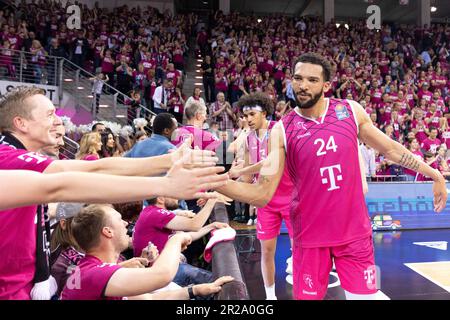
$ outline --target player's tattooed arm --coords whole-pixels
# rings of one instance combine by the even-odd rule
[[[399,162],[399,166],[400,165],[406,168],[410,169],[414,171],[418,171],[420,166],[420,164],[418,160],[412,155],[411,154],[403,153]]]

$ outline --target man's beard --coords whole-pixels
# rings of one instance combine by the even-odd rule
[[[323,87],[322,90],[317,95],[313,96],[308,100],[304,102],[300,102],[297,96],[297,93],[295,93],[295,101],[297,106],[301,109],[309,109],[313,107],[318,101],[321,97],[323,93]]]

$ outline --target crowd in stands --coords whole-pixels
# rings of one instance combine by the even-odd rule
[[[68,29],[67,24],[69,16],[61,2],[46,0],[34,0],[30,3],[21,1],[14,13],[10,8],[0,12],[0,68],[5,77],[14,76],[19,67],[19,51],[25,52],[24,58],[28,69],[32,70],[32,82],[55,84],[53,59],[51,64],[46,63],[49,56],[64,57],[126,95],[140,95],[137,99],[140,104],[153,109],[153,98],[156,88],[163,85],[163,79],[172,81],[165,90],[165,108],[182,121],[184,99],[181,91],[183,84],[183,73],[188,52],[188,40],[197,21],[196,14],[183,14],[173,15],[168,12],[160,12],[152,7],[144,8],[129,8],[125,5],[111,10],[99,8],[98,3],[91,9],[81,4],[81,29]],[[100,86],[100,91],[93,90],[97,97],[102,91]],[[104,93],[110,91],[107,86],[102,88]],[[131,114],[136,116],[136,109]]]

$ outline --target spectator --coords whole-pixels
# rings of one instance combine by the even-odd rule
[[[134,255],[137,257],[146,246],[149,241],[155,244],[158,250],[162,251],[164,247],[171,235],[178,231],[189,232],[193,242],[208,234],[212,230],[227,227],[227,224],[216,222],[203,226],[207,220],[218,200],[216,199],[210,199],[199,213],[192,218],[181,216],[177,216],[172,210],[178,209],[178,200],[165,197],[158,197],[147,201],[149,205],[142,211],[136,224],[133,236],[133,241]],[[185,258],[181,257],[178,270],[173,281],[181,286],[211,282],[212,278],[212,273],[208,271],[197,268],[185,262]]]
[[[100,52],[101,64],[101,72],[107,76],[109,80],[108,83],[111,86],[113,86],[114,76],[114,69],[115,61],[112,56],[112,51],[109,49],[103,49],[101,53]],[[110,89],[108,89],[107,92],[110,92]]]
[[[86,253],[85,257],[78,263],[80,280],[80,284],[78,288],[66,285],[61,295],[63,300],[120,300],[126,297],[137,299],[188,299],[197,295],[206,296],[218,292],[222,284],[232,280],[231,277],[221,278],[215,283],[199,285],[189,290],[181,289],[150,294],[148,293],[167,286],[175,275],[179,264],[178,258],[182,250],[192,241],[190,236],[185,233],[179,233],[173,236],[168,240],[164,249],[150,268],[124,268],[116,264],[118,255],[128,247],[129,238],[126,234],[126,223],[121,219],[121,215],[110,206],[92,205],[83,209],[72,221],[72,230],[75,240]],[[96,266],[103,266],[97,269]]]
[[[167,112],[167,105],[170,95],[169,96],[168,85],[168,81],[164,80],[162,84],[156,88],[152,98],[154,103],[154,107],[153,111],[157,114],[165,112]]]
[[[170,96],[168,103],[168,109],[170,113],[174,116],[177,121],[180,125],[183,121],[184,107],[185,101],[181,92],[180,88],[176,87],[175,90]]]
[[[423,154],[420,150],[420,146],[417,139],[416,138],[412,138],[409,142],[409,148],[408,148],[414,155],[417,159],[424,160],[424,158]],[[405,168],[404,171],[405,176],[406,174],[406,180],[409,181],[415,181],[417,173],[413,171]]]
[[[155,118],[153,122],[153,133],[151,137],[140,143],[137,143],[130,151],[125,154],[125,157],[136,158],[146,157],[167,154],[171,150],[176,148],[170,141],[171,138],[177,126],[176,122],[172,115],[167,113],[159,113]]]
[[[229,103],[225,100],[225,96],[221,91],[217,95],[217,99],[210,107],[210,115],[211,119],[219,123],[219,129],[222,131],[232,130],[234,127],[237,119],[236,114]]]
[[[201,89],[197,87],[195,89],[194,87],[193,95],[186,100],[185,107],[186,109],[190,104],[194,103],[194,102],[206,107],[205,101],[204,100],[201,96]]]
[[[85,60],[88,50],[89,45],[87,40],[85,37],[85,33],[83,30],[79,30],[76,37],[72,43],[72,62],[76,65],[82,68],[84,68]]]
[[[437,159],[437,157],[431,152],[429,151],[424,153],[424,162],[431,166],[432,168],[437,170],[439,166]],[[431,181],[431,178],[425,176],[421,174],[417,174],[416,182],[417,181]]]
[[[60,46],[59,40],[56,38],[52,38],[51,42],[47,49],[48,55],[53,57],[62,58],[68,58],[67,52],[66,52],[64,48]],[[56,85],[56,79],[58,79],[59,60],[56,61],[52,60],[47,64],[48,84],[51,85]]]
[[[434,155],[441,144],[441,140],[437,138],[438,131],[439,130],[434,127],[430,127],[429,132],[429,136],[421,143],[421,147],[424,151],[425,152],[430,152]]]
[[[42,46],[39,40],[34,40],[30,49],[31,55],[32,53],[31,62],[32,66],[34,75],[34,83],[36,83],[40,84],[44,75],[43,69],[44,70],[45,69],[46,57],[48,54]]]
[[[100,99],[102,92],[104,84],[104,83],[109,81],[108,75],[105,76],[103,73],[99,73],[96,77],[92,77],[88,79],[93,82],[92,91],[93,97],[94,95],[92,107],[92,112],[95,112],[95,115],[97,115],[99,111]]]
[[[142,110],[141,109],[141,104],[143,101],[141,91],[137,90],[132,90],[130,96],[131,96],[131,100],[129,103],[127,110],[127,122],[129,126],[133,125],[133,120],[137,118],[141,117]]]
[[[51,275],[55,278],[58,287],[57,296],[59,297],[73,268],[75,267],[84,256],[84,254],[73,237],[71,226],[72,218],[82,209],[83,204],[76,203],[72,204],[68,203],[61,203],[57,205],[56,216],[56,223],[50,241],[51,254],[50,259]]]
[[[201,69],[203,77],[203,82],[205,93],[205,98],[207,103],[210,103],[214,101],[214,96],[216,95],[215,90],[215,81],[214,77],[215,69],[214,65],[211,60],[211,56],[207,55],[204,61],[201,65]]]
[[[80,148],[76,156],[76,159],[90,161],[101,159],[99,153],[102,149],[102,145],[103,146],[100,134],[97,132],[92,132],[84,135],[81,139],[80,144]]]
[[[192,149],[197,147],[202,150],[215,150],[222,142],[218,140],[212,135],[207,131],[203,130],[207,115],[206,108],[197,103],[193,103],[189,105],[189,107],[185,108],[185,113],[187,120],[187,124],[177,130],[172,138],[172,142],[174,145],[178,145],[187,139],[192,138]]]
[[[365,144],[361,144],[360,146],[360,150],[362,157],[364,161],[365,168],[364,172],[365,172],[366,179],[368,182],[375,178],[376,176],[375,150],[371,148]]]
[[[103,123],[99,122],[95,123],[92,127],[92,132],[98,132],[100,134],[104,132],[105,132],[106,128],[106,127]]]
[[[119,157],[120,156],[120,152],[118,146],[117,147],[118,141],[118,136],[114,137],[114,134],[105,132],[101,134],[101,144],[102,142],[101,151],[101,158],[115,157]]]
[[[11,49],[11,45],[9,41],[5,39],[2,46],[0,46],[0,66],[1,76],[6,75],[10,77],[14,77],[16,68],[13,62],[14,53]]]
[[[57,142],[55,145],[46,147],[42,149],[41,148],[41,153],[50,157],[51,157],[56,160],[61,158],[60,157],[60,153],[62,148],[64,148],[65,144],[64,139],[66,130],[65,129],[64,125],[61,123],[60,125],[56,126],[55,131],[56,138]]]

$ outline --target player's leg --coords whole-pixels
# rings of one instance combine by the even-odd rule
[[[293,295],[295,300],[322,300],[325,296],[327,291],[329,279],[329,274],[332,264],[331,253],[329,248],[301,248],[298,243],[295,242],[295,238],[294,236],[293,255]]]
[[[261,269],[266,293],[266,297],[268,300],[272,300],[276,299],[275,288],[275,255],[277,240],[280,230],[282,220],[279,213],[272,211],[267,208],[258,208],[257,237],[260,241],[261,245]]]
[[[290,257],[287,258],[286,263],[287,264],[286,273],[289,275],[286,277],[286,281],[291,284],[292,284],[292,276],[293,272],[292,263],[292,256],[293,236],[293,232],[292,225],[290,221],[290,215],[289,208],[285,208],[287,209],[281,211],[281,216],[285,223],[286,227],[288,231],[290,243],[290,250],[291,252]]]
[[[260,240],[261,244],[261,268],[267,300],[276,300],[275,287],[275,252],[276,248],[277,238],[265,240]]]
[[[377,295],[377,277],[374,259],[374,249],[371,235],[370,236],[342,246],[333,247],[332,252],[336,266],[336,270],[340,279],[342,287],[345,291],[347,299],[354,299],[363,300],[376,299]]]

